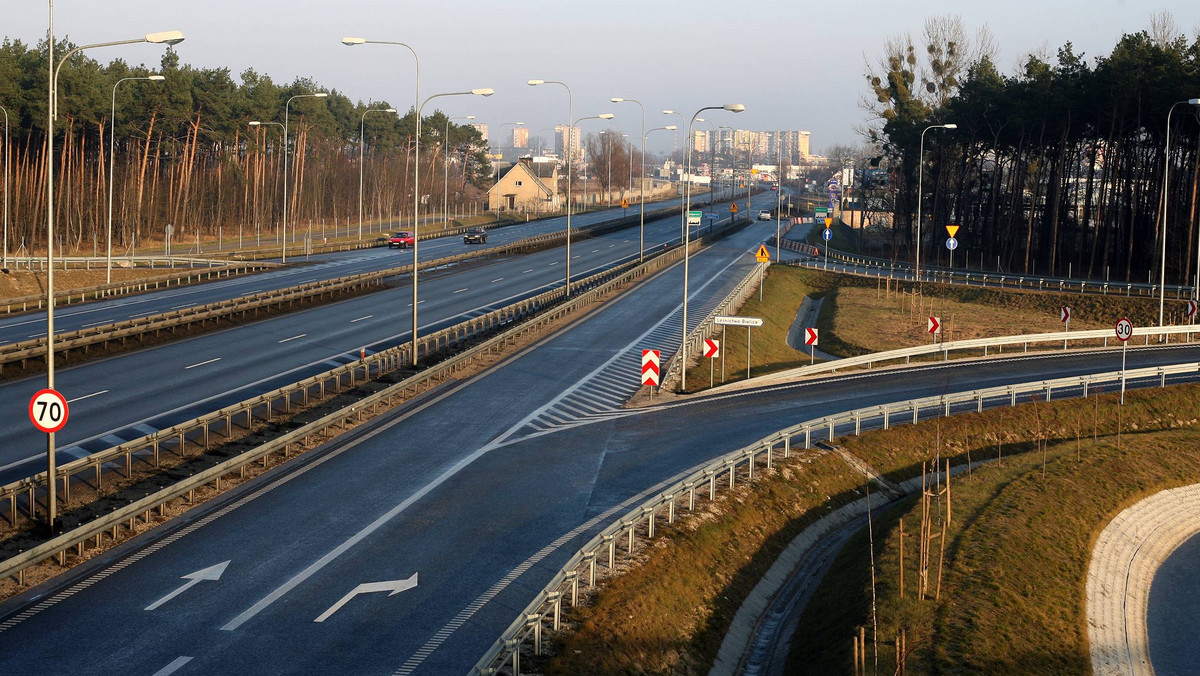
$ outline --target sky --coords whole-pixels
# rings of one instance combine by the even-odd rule
[[[637,140],[643,122],[637,105],[609,103],[611,96],[638,100],[646,106],[646,129],[678,123],[678,117],[659,113],[665,108],[683,111],[687,117],[702,107],[742,102],[744,113],[710,111],[702,117],[741,130],[810,130],[814,153],[835,145],[858,145],[869,117],[860,104],[868,92],[864,77],[868,64],[876,64],[888,40],[909,32],[919,46],[926,18],[958,15],[972,37],[986,26],[1000,50],[997,62],[1003,72],[1012,74],[1025,53],[1044,51],[1051,55],[1068,41],[1088,59],[1108,54],[1123,34],[1150,28],[1151,14],[1168,13],[1190,41],[1200,26],[1200,4],[1194,0],[926,1],[772,0],[745,2],[630,0],[584,3],[578,0],[438,1],[368,0],[205,0],[201,3],[157,0],[58,0],[55,4],[55,35],[81,44],[134,38],[155,31],[180,29],[188,38],[176,48],[183,62],[202,68],[228,68],[235,78],[249,67],[281,84],[303,76],[358,101],[386,101],[403,110],[414,105],[414,60],[407,48],[384,45],[343,46],[342,36],[408,43],[420,56],[422,96],[490,86],[494,97],[442,97],[428,105],[455,116],[473,114],[496,134],[502,123],[524,121],[535,138],[568,118],[567,93],[559,86],[527,87],[528,79],[562,80],[572,88],[575,118],[612,112],[615,120],[583,122],[584,134],[615,127]],[[48,21],[47,3],[7,0],[2,27],[4,37],[33,44],[45,37]],[[156,65],[163,47],[141,44],[89,51],[91,58]],[[669,150],[673,141],[669,132],[655,132],[649,149]]]

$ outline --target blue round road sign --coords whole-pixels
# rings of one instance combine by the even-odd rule
[[[823,240],[827,241],[831,240],[832,236],[832,232],[830,228],[823,229]]]
[[[952,237],[947,239],[946,244],[947,248],[952,251],[956,249],[958,245],[958,241]]]

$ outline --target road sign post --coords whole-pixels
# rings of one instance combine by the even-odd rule
[[[761,244],[756,254],[756,259],[759,264],[760,280],[759,284],[760,294],[760,302],[762,302],[763,296],[763,276],[766,266],[765,264],[770,262],[770,257],[765,244]]]
[[[1133,332],[1133,326],[1131,322],[1128,318],[1122,318],[1116,323],[1115,328],[1116,337],[1122,342],[1121,392],[1120,401],[1121,405],[1124,405],[1124,400],[1126,385],[1126,353],[1127,343]]]
[[[751,359],[751,342],[750,329],[753,327],[759,327],[763,325],[763,318],[755,317],[723,316],[718,316],[714,318],[715,325],[727,326],[731,325],[740,326],[745,326],[747,330],[747,379],[750,379]]]
[[[687,216],[687,226],[699,225],[701,224],[703,215],[702,211],[694,210],[689,210]]]
[[[651,388],[650,392],[651,398],[655,387],[660,387],[660,352],[656,350],[643,349],[642,354],[641,371],[642,385]]]
[[[938,335],[941,331],[940,317],[930,316],[927,323],[927,330],[933,337],[934,344],[938,343]]]
[[[720,342],[712,339],[705,339],[705,351],[704,356],[710,360],[710,388],[713,387],[714,380],[714,372],[715,360],[720,354]]]
[[[1071,308],[1068,306],[1060,306],[1060,322],[1064,323],[1066,332],[1069,332],[1071,313]],[[1066,338],[1064,340],[1064,350],[1067,349],[1068,342]]]
[[[1189,319],[1189,324],[1194,324],[1196,313],[1197,315],[1198,304],[1196,300],[1187,300],[1186,313]],[[1187,342],[1190,342],[1191,333],[1187,334]]]
[[[948,239],[946,245],[950,252],[949,256],[950,260],[950,268],[953,269],[953,254],[958,245],[956,238],[956,235],[960,227],[959,225],[951,224],[947,224],[945,227],[948,234]]]
[[[818,343],[818,328],[805,328],[805,342],[806,346],[810,346],[810,365],[815,364],[815,347]]]

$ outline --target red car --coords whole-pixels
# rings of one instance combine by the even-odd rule
[[[402,231],[394,234],[389,238],[388,247],[391,248],[409,248],[414,246],[414,235],[412,232]]]

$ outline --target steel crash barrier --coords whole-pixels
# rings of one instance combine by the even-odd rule
[[[934,266],[923,269],[921,277],[922,281],[1031,290],[1046,290],[1084,294],[1156,297],[1161,296],[1159,284],[1092,280],[1060,277],[1001,273],[1002,272],[961,271]],[[811,256],[825,256],[834,261],[863,268],[864,272],[844,271],[849,274],[913,281],[911,265],[891,260],[859,255],[830,248],[787,240],[780,245],[787,250]],[[1195,298],[1195,287],[1188,285],[1166,285],[1166,295],[1176,300]],[[789,264],[815,269],[825,269],[822,260],[790,261]]]
[[[420,354],[463,347],[462,342],[500,328],[497,334],[425,370],[353,404],[233,457],[0,563],[0,576],[15,576],[22,585],[26,568],[52,558],[63,564],[68,550],[82,551],[89,540],[99,545],[105,537],[116,540],[133,532],[138,522],[148,523],[155,509],[161,516],[167,504],[177,500],[192,501],[196,489],[212,483],[219,488],[223,477],[242,472],[252,463],[261,462],[266,465],[273,454],[287,458],[297,448],[307,446],[311,440],[346,428],[351,422],[443,383],[461,370],[499,353],[528,333],[535,332],[596,303],[610,293],[668,267],[683,258],[683,247],[676,247],[638,264],[635,258],[618,269],[606,271],[572,283],[570,298],[559,288],[419,339]],[[410,344],[385,350],[355,362],[60,466],[54,476],[61,502],[68,502],[73,481],[100,493],[107,472],[129,478],[136,462],[156,468],[163,452],[182,457],[209,449],[215,438],[229,440],[236,431],[250,431],[255,421],[266,421],[307,403],[310,398],[328,396],[410,364]],[[43,473],[0,487],[0,505],[7,503],[7,518],[14,526],[21,517],[34,521],[46,502],[47,473]],[[693,250],[702,247],[703,240],[692,241]]]
[[[799,440],[807,450],[819,439],[834,440],[838,435],[859,434],[866,428],[887,429],[892,425],[961,413],[980,412],[987,408],[1016,405],[1036,394],[1049,401],[1056,392],[1061,397],[1076,393],[1086,398],[1097,387],[1127,381],[1141,381],[1143,386],[1166,386],[1168,377],[1195,379],[1200,363],[1181,364],[1031,382],[897,402],[856,409],[803,422],[784,429],[667,480],[670,484],[602,529],[568,560],[501,634],[471,670],[472,676],[494,676],[504,671],[520,676],[522,654],[540,655],[543,651],[543,633],[560,629],[564,602],[577,607],[582,583],[595,589],[598,566],[604,566],[610,572],[634,559],[636,542],[652,540],[658,520],[673,524],[680,510],[694,511],[698,499],[715,500],[718,489],[734,489],[739,478],[752,481],[758,465],[770,469],[777,457],[790,458],[793,444]]]
[[[207,322],[215,323],[224,318],[239,315],[243,317],[270,309],[297,303],[329,294],[357,291],[373,286],[382,286],[388,278],[412,273],[410,264],[383,270],[329,279],[173,311],[126,320],[105,325],[55,334],[55,354],[64,356],[74,351],[117,341],[124,345],[129,339],[183,328],[194,324],[202,326]],[[553,247],[566,240],[566,231],[532,236],[504,245],[419,263],[421,270],[439,269],[474,261]],[[5,364],[18,364],[23,368],[29,359],[45,359],[46,339],[44,337],[0,346],[0,376]],[[590,237],[610,229],[622,228],[637,220],[635,216],[571,231],[574,238]]]
[[[194,282],[225,278],[256,271],[278,267],[276,263],[260,262],[230,263],[222,261],[204,260],[205,269],[195,270],[189,265],[187,271],[175,272],[146,278],[60,291],[55,293],[56,305],[67,305],[117,296],[144,292],[160,288],[190,284]],[[44,309],[46,300],[45,295],[16,297],[3,300],[0,306],[0,314],[13,314]]]

